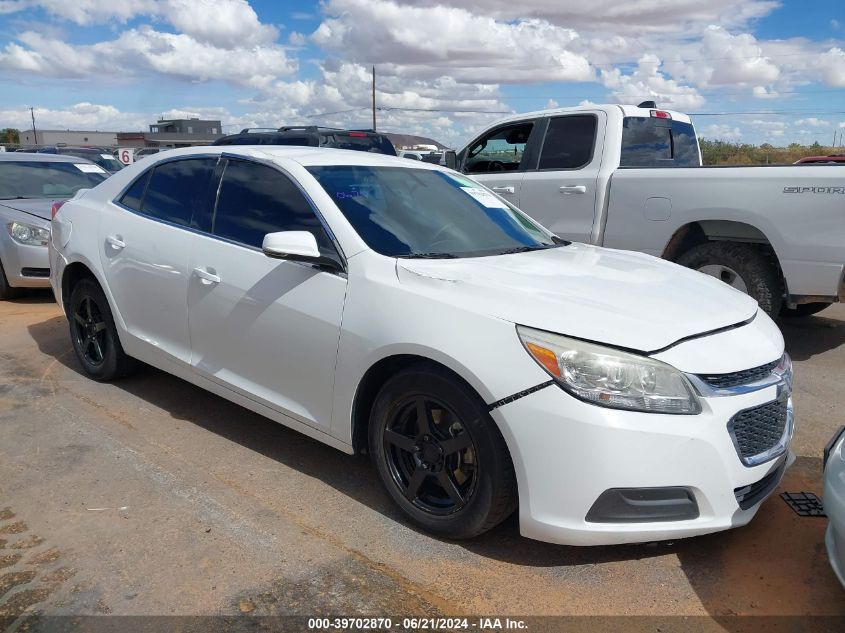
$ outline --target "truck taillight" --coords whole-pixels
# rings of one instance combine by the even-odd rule
[[[367,135],[366,133],[362,132],[349,132],[349,136],[352,137],[366,137]]]
[[[665,111],[655,110],[650,110],[650,114],[652,117],[666,119],[670,119],[672,118],[670,113]]]
[[[68,201],[63,200],[62,201],[54,202],[51,207],[51,219],[54,219],[62,206]]]

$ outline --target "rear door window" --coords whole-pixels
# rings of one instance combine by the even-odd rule
[[[332,257],[336,257],[330,240],[309,202],[295,184],[284,174],[270,167],[250,162],[230,159],[225,167],[212,227],[213,234],[244,245],[260,248],[266,234],[283,231],[310,231],[315,237],[322,254]]]
[[[142,199],[148,183],[152,170],[148,170],[135,180],[119,200],[121,204],[129,208],[137,211],[141,210]]]
[[[193,213],[206,198],[207,190],[212,172],[217,161],[215,158],[197,158],[165,162],[154,167],[141,204],[141,212],[157,219],[183,226],[189,226]]]
[[[538,169],[547,169],[568,170],[581,168],[588,164],[592,159],[595,142],[597,125],[597,117],[591,114],[562,116],[550,119],[540,157]]]
[[[623,124],[623,133],[620,166],[625,167],[679,167],[700,166],[700,159],[697,141],[693,126],[689,123],[653,117],[625,117]]]

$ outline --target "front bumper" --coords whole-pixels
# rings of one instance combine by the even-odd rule
[[[774,491],[784,470],[795,458],[787,449],[791,436],[786,438],[787,451],[761,465],[743,466],[727,427],[729,419],[740,411],[777,400],[779,389],[775,386],[729,397],[701,398],[703,413],[689,416],[631,412],[602,408],[574,399],[556,385],[552,385],[498,408],[491,412],[508,444],[518,479],[520,504],[520,529],[523,536],[550,542],[572,545],[603,545],[671,539],[699,535],[744,525],[753,518],[762,500]],[[585,518],[604,491],[620,488],[677,488],[687,488],[698,507],[697,518],[675,521],[635,522],[591,522]],[[742,510],[736,492],[759,483],[771,474],[766,487],[751,507]]]
[[[823,505],[829,521],[825,537],[825,542],[831,566],[842,585],[845,586],[845,435],[842,435],[832,447],[827,458],[824,475]]]
[[[25,288],[45,288],[50,286],[48,250],[46,246],[35,246],[19,244],[13,240],[4,227],[0,227],[0,254],[2,254],[2,263],[5,274],[10,286]]]

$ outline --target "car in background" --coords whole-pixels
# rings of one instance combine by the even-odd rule
[[[145,147],[136,149],[133,154],[135,161],[149,156],[154,155],[162,151],[162,148],[152,147]]]
[[[845,165],[845,154],[833,154],[835,155],[819,156],[812,156],[804,157],[793,163],[794,165],[805,164]]]
[[[840,427],[833,436],[824,451],[823,459],[824,477],[823,505],[829,521],[825,537],[825,542],[831,566],[839,580],[845,588],[845,427]]]
[[[52,219],[50,284],[68,319],[70,339],[85,374],[101,382],[127,374],[137,358],[352,455],[368,451],[389,495],[411,522],[442,537],[469,538],[492,528],[518,508],[522,535],[577,546],[675,539],[748,524],[795,457],[788,450],[793,431],[792,370],[779,329],[752,298],[714,278],[646,255],[564,241],[473,180],[440,166],[371,153],[302,147],[221,146],[178,149],[131,166],[65,204]]]
[[[84,147],[58,146],[43,147],[37,151],[41,153],[74,156],[86,159],[98,165],[110,174],[115,173],[125,166],[111,154],[111,151],[102,148]]]
[[[402,150],[397,150],[397,156],[408,159],[412,160],[423,161],[423,153],[418,151]]]
[[[264,128],[246,128],[239,133],[226,136],[216,140],[212,145],[296,145],[354,150],[396,156],[396,151],[390,140],[385,136],[375,132],[363,130],[350,130],[312,126],[287,126],[270,131]]]
[[[33,153],[6,152],[0,155],[0,300],[14,298],[19,295],[22,288],[49,288],[49,267],[47,244],[50,237],[50,223],[52,207],[73,196],[80,190],[94,187],[108,177],[108,173],[98,165],[79,157]]]

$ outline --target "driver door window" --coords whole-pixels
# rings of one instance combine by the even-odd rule
[[[464,172],[470,174],[479,174],[514,171],[520,171],[526,146],[534,124],[533,122],[520,122],[520,123],[498,128],[477,141],[470,147],[465,160]]]

